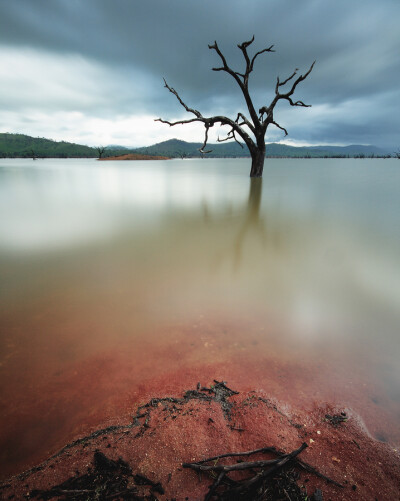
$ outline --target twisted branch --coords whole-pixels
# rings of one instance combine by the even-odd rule
[[[243,90],[243,83],[240,78],[240,77],[244,78],[244,75],[238,72],[233,71],[228,65],[224,56],[220,50],[216,41],[215,41],[213,45],[208,45],[209,49],[214,50],[216,51],[220,58],[224,66],[220,67],[215,67],[211,69],[214,71],[224,71],[231,75],[236,81],[241,89]]]
[[[259,51],[253,56],[251,60],[250,59],[247,52],[247,47],[249,47],[254,41],[254,34],[252,38],[250,41],[244,42],[242,44],[238,44],[238,47],[242,52],[246,62],[246,71],[244,75],[244,80],[248,81],[249,74],[253,71],[254,67],[254,63],[257,57],[262,54],[266,52],[276,52],[273,50],[274,44],[269,47]]]
[[[233,139],[237,142],[242,149],[243,149],[243,147],[242,143],[239,142],[236,137],[235,132],[232,128],[231,131],[229,131],[226,137],[222,139],[221,140],[219,136],[218,135],[217,142],[224,142]]]
[[[248,88],[249,77],[253,70],[257,57],[266,52],[275,52],[272,45],[257,52],[250,58],[248,48],[254,41],[254,34],[251,39],[237,45],[243,55],[246,65],[244,73],[232,69],[228,64],[216,41],[212,45],[208,45],[210,50],[215,50],[221,61],[221,66],[212,68],[213,71],[224,71],[233,77],[241,90],[250,115],[250,120],[242,113],[237,114],[236,121],[224,116],[204,117],[198,110],[188,107],[174,88],[170,87],[164,78],[164,86],[175,96],[186,111],[194,115],[194,118],[172,122],[161,118],[155,120],[172,126],[180,124],[187,124],[197,122],[203,123],[205,127],[205,135],[203,144],[199,151],[206,154],[213,150],[205,150],[208,139],[208,130],[215,124],[227,125],[231,128],[226,137],[221,140],[218,136],[217,142],[234,140],[243,147],[237,138],[237,134],[241,137],[248,147],[253,158],[265,147],[265,136],[268,125],[274,125],[288,135],[287,130],[276,122],[273,115],[276,104],[281,100],[287,100],[291,106],[302,107],[311,107],[300,100],[294,101],[292,97],[298,85],[307,78],[313,69],[315,61],[311,65],[307,72],[296,77],[298,71],[297,67],[292,74],[282,81],[277,77],[275,88],[275,96],[270,105],[261,107],[257,115]],[[282,92],[282,88],[291,81],[293,86],[286,92]],[[244,128],[248,128],[255,138],[254,141]]]
[[[249,493],[254,486],[258,485],[274,474],[278,470],[282,468],[285,464],[294,459],[308,446],[304,442],[299,448],[288,454],[282,454],[277,452],[275,448],[271,447],[239,453],[224,454],[193,463],[183,463],[182,467],[192,469],[198,472],[211,472],[217,474],[216,479],[210,487],[209,491],[205,499],[210,500],[223,480],[229,481],[230,487],[225,494],[233,497],[244,492]],[[228,457],[243,456],[249,456],[261,452],[272,452],[278,455],[277,459],[268,460],[241,462],[229,465],[216,464],[212,465],[205,465],[205,463]],[[251,477],[238,482],[233,482],[228,475],[231,472],[246,470],[254,472],[254,469],[261,469]]]
[[[211,153],[213,151],[211,150],[205,150],[206,144],[207,146],[208,136],[208,131],[211,126],[214,126],[207,123],[205,123],[205,136],[204,141],[202,146],[199,150],[200,153],[203,154]]]
[[[283,127],[278,124],[277,122],[273,121],[272,120],[271,124],[276,126],[278,128],[282,130],[285,134],[286,137],[288,134],[287,130]]]
[[[203,154],[209,153],[213,150],[205,150],[208,140],[208,129],[217,123],[230,126],[231,130],[229,134],[229,139],[234,139],[238,142],[235,135],[236,134],[240,135],[250,150],[255,148],[255,144],[249,135],[238,122],[241,117],[244,125],[248,125],[254,133],[256,131],[250,122],[246,118],[243,114],[239,113],[235,121],[227,117],[223,116],[204,117],[198,110],[188,107],[174,88],[168,85],[168,84],[164,78],[164,85],[177,99],[187,112],[194,114],[195,118],[180,120],[173,122],[159,118],[154,120],[172,126],[200,122],[204,124],[205,128],[205,136],[203,144],[199,151]]]
[[[292,85],[291,89],[287,92],[281,94],[278,89],[283,86],[288,82],[294,78],[297,73],[298,69],[295,70],[292,75],[291,75],[286,79],[281,83],[278,76],[275,91],[276,95],[269,108],[273,108],[280,99],[286,99],[290,104],[292,106],[311,107],[311,105],[307,105],[302,101],[298,101],[294,102],[291,98],[297,86],[300,82],[304,81],[311,72],[316,62],[314,61],[307,72],[303,75],[299,75],[298,77]]]

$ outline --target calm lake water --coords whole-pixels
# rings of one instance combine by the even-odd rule
[[[4,160],[0,161],[0,469],[3,477],[33,465],[76,437],[129,412],[148,397],[187,389],[220,377],[237,390],[262,389],[291,405],[313,406],[329,400],[357,416],[376,439],[399,445],[400,401],[400,161],[393,159],[267,159],[263,180],[249,181],[250,161],[245,159],[100,162],[93,160]]]

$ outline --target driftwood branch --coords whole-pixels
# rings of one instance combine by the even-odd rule
[[[273,447],[267,447],[244,452],[232,453],[226,453],[195,462],[191,463],[184,463],[181,465],[185,468],[190,468],[195,470],[210,471],[219,471],[223,470],[227,472],[245,468],[238,468],[238,466],[246,464],[248,468],[254,467],[255,468],[264,466],[262,465],[257,465],[258,463],[277,464],[286,458],[289,460],[301,453],[304,449],[308,447],[305,441],[299,448],[289,454],[284,454],[280,453]],[[243,463],[239,463],[232,465],[227,465],[225,466],[221,465],[205,466],[203,463],[214,462],[220,459],[231,457],[248,456],[261,453],[273,453],[279,456],[277,459],[265,461],[259,461]]]
[[[222,482],[227,481],[229,486],[227,491],[223,492],[225,496],[234,496],[245,492],[249,492],[256,486],[262,483],[289,462],[295,458],[308,446],[304,442],[299,448],[288,454],[281,454],[277,452],[275,448],[270,447],[249,451],[242,453],[230,453],[212,457],[205,460],[193,463],[185,463],[181,466],[185,468],[190,468],[198,472],[211,472],[215,474],[216,479],[211,486],[205,500],[210,500]],[[280,457],[271,460],[257,461],[241,462],[229,465],[221,465],[217,464],[211,465],[205,465],[204,463],[215,462],[223,458],[242,456],[249,456],[263,452],[273,452]],[[258,469],[259,471],[249,478],[238,482],[234,481],[227,475],[232,472],[247,470],[253,472]]]
[[[322,474],[312,466],[298,459],[297,456],[308,446],[304,442],[299,448],[287,454],[280,452],[275,447],[267,447],[244,452],[230,453],[223,454],[195,462],[191,463],[183,463],[183,468],[189,468],[199,473],[206,472],[213,475],[215,479],[211,485],[205,500],[211,500],[215,495],[219,499],[231,499],[238,495],[250,495],[254,490],[261,487],[266,488],[268,479],[276,476],[289,462],[294,461],[295,465],[313,474],[338,487],[344,486]],[[232,464],[219,464],[220,460],[228,458],[243,457],[265,453],[271,453],[278,457],[274,459],[252,461],[243,461]],[[228,475],[238,471],[246,471],[251,472],[251,476],[238,481],[233,480]],[[219,498],[217,492],[223,484],[223,491]]]
[[[304,442],[300,447],[289,454],[284,456],[276,463],[272,467],[265,471],[260,472],[234,489],[233,492],[236,494],[242,493],[247,491],[254,486],[261,483],[274,474],[286,464],[291,460],[295,459],[308,445]]]
[[[237,471],[249,469],[261,468],[278,464],[282,460],[278,459],[268,460],[264,460],[248,462],[244,462],[238,463],[231,465],[208,465],[192,463],[190,466],[191,469],[198,471],[227,472]],[[183,464],[183,467],[190,467],[186,464]]]

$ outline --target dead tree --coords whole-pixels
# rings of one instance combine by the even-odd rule
[[[245,61],[245,67],[244,72],[234,71],[228,64],[217,43],[209,45],[209,49],[215,50],[222,62],[222,66],[211,69],[215,71],[223,71],[229,74],[235,80],[243,95],[249,114],[250,118],[239,112],[235,120],[224,116],[205,117],[197,110],[187,106],[174,88],[170,87],[164,78],[165,87],[175,96],[186,111],[193,114],[194,118],[172,122],[160,118],[155,120],[171,126],[196,122],[202,122],[205,127],[205,136],[203,144],[199,151],[202,154],[211,152],[205,149],[208,141],[208,130],[216,124],[231,127],[225,138],[218,138],[218,142],[227,141],[232,139],[239,143],[243,149],[243,145],[238,140],[239,135],[249,149],[252,160],[250,177],[262,177],[266,149],[265,142],[265,135],[269,125],[274,125],[283,131],[287,135],[287,130],[276,122],[274,116],[274,110],[279,101],[285,100],[292,106],[311,107],[302,101],[294,101],[292,97],[298,84],[307,78],[314,66],[315,61],[304,75],[297,76],[297,69],[287,78],[281,81],[278,76],[275,88],[275,95],[269,106],[262,106],[257,112],[249,92],[249,78],[254,68],[254,64],[258,56],[267,52],[274,52],[273,45],[257,52],[251,58],[247,50],[254,40],[254,35],[251,40],[238,44]],[[291,81],[292,86],[285,92],[282,88]]]
[[[106,149],[106,147],[101,146],[97,146],[99,147],[96,147],[96,149],[98,153],[98,157],[99,159],[102,158],[104,153]]]

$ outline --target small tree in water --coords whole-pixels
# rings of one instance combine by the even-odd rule
[[[99,147],[96,147],[96,149],[98,153],[98,158],[100,159],[102,158],[104,153],[106,149],[106,147],[101,146],[97,146]]]
[[[255,61],[258,56],[267,52],[274,52],[273,45],[257,52],[251,58],[247,50],[254,40],[254,35],[251,40],[237,45],[242,52],[246,65],[243,73],[231,69],[215,41],[213,45],[209,45],[209,49],[215,50],[223,63],[220,67],[213,68],[213,71],[223,71],[232,76],[240,88],[246,103],[250,117],[250,120],[243,113],[238,113],[235,120],[222,116],[205,117],[197,110],[188,107],[183,101],[175,89],[169,86],[164,78],[165,87],[175,96],[186,111],[193,114],[194,118],[172,122],[160,118],[156,120],[171,126],[196,122],[204,122],[205,130],[204,142],[200,150],[201,154],[211,152],[205,150],[207,144],[209,128],[217,123],[229,126],[230,130],[225,138],[217,140],[221,142],[233,139],[243,146],[236,137],[240,136],[249,149],[252,160],[250,177],[262,177],[266,149],[265,144],[265,136],[267,129],[270,124],[274,125],[283,131],[287,135],[286,129],[278,124],[274,118],[274,108],[280,100],[287,100],[291,106],[310,107],[301,101],[294,101],[292,97],[298,84],[307,78],[314,66],[315,61],[304,75],[300,75],[295,79],[298,70],[296,69],[289,77],[281,82],[278,76],[275,88],[275,96],[269,106],[262,106],[257,113],[249,92],[249,78],[254,68]],[[291,81],[291,88],[284,92],[282,88]]]

